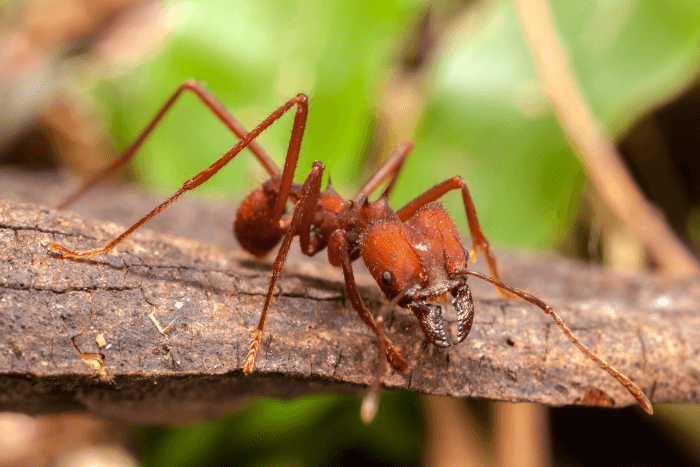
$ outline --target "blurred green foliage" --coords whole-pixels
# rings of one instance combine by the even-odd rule
[[[127,145],[180,83],[191,76],[203,82],[250,129],[282,103],[301,91],[311,96],[310,115],[296,179],[303,180],[313,159],[323,160],[340,191],[350,196],[361,183],[358,164],[371,142],[381,90],[413,25],[430,5],[423,1],[380,1],[353,3],[338,1],[214,1],[174,2],[168,18],[174,29],[165,46],[132,74],[100,85],[98,91],[118,142]],[[426,90],[427,103],[417,135],[403,135],[416,141],[416,149],[407,164],[392,201],[397,207],[440,181],[459,173],[465,178],[474,197],[485,233],[495,242],[530,248],[552,248],[575,217],[584,179],[580,167],[548,105],[520,29],[513,3],[488,1],[468,7],[468,21],[460,21],[437,52],[435,66]],[[587,98],[598,118],[613,135],[620,134],[639,116],[674,95],[691,81],[697,72],[696,58],[700,49],[700,4],[692,2],[625,1],[552,2],[556,22]],[[150,187],[173,190],[233,146],[235,138],[191,95],[177,104],[134,161],[137,174]],[[240,197],[265,175],[252,157],[245,155],[197,190],[201,193],[224,192]],[[290,115],[261,136],[260,141],[281,166],[290,132]],[[444,201],[462,228],[466,225],[458,197],[449,195]]]
[[[360,401],[354,396],[335,394],[319,394],[290,401],[257,399],[244,411],[224,421],[207,423],[181,429],[157,428],[148,430],[145,446],[145,465],[171,467],[185,466],[248,465],[253,466],[276,465],[320,466],[325,465],[415,465],[419,457],[422,437],[418,406],[412,393],[391,392],[383,394],[381,407],[374,421],[368,425],[363,425],[359,418]]]
[[[576,214],[583,180],[580,166],[549,107],[520,28],[514,5],[510,2],[488,2],[473,11],[468,24],[449,45],[437,66],[426,117],[417,142],[418,151],[430,155],[432,165],[463,175],[473,194],[483,229],[490,238],[513,245],[535,248],[553,248]],[[673,96],[696,76],[698,68],[696,57],[700,51],[700,4],[645,1],[606,2],[551,2],[556,23],[584,92],[596,116],[613,136],[618,135],[643,113]],[[425,164],[415,158],[408,162],[406,177],[413,180],[425,173]]]
[[[285,101],[302,91],[310,95],[310,112],[297,179],[303,180],[314,159],[323,160],[338,185],[357,189],[355,158],[361,154],[374,121],[379,79],[394,63],[403,30],[423,8],[418,2],[311,2],[251,1],[231,2],[214,0],[207,2],[173,2],[170,16],[174,22],[174,29],[166,47],[134,73],[122,79],[105,83],[99,92],[112,114],[112,126],[122,144],[128,144],[181,82],[191,77],[201,80],[249,130]],[[237,140],[194,98],[190,96],[177,104],[136,160],[137,172],[147,185],[160,188],[175,188],[227,151]],[[265,174],[250,156],[246,154],[210,181],[200,191],[228,191],[242,196]],[[291,114],[287,116],[260,137],[260,141],[282,166],[291,127]]]
[[[376,121],[380,93],[411,29],[430,5],[427,1],[340,1],[211,0],[171,2],[172,33],[165,46],[131,74],[100,84],[97,92],[119,143],[126,147],[180,83],[191,76],[203,82],[250,130],[283,102],[302,91],[310,95],[310,114],[296,179],[303,180],[315,158],[324,162],[339,192],[350,196],[361,184],[358,164],[369,146]],[[463,19],[457,21],[437,50],[425,92],[426,104],[417,134],[403,136],[414,139],[417,146],[398,183],[392,204],[398,206],[448,177],[462,174],[471,189],[485,234],[494,242],[540,249],[553,248],[576,216],[585,176],[551,110],[539,81],[512,2],[486,1],[467,5]],[[697,75],[697,57],[700,50],[700,3],[642,0],[592,1],[578,2],[552,1],[555,20],[585,95],[598,119],[613,136],[621,134],[636,118],[678,93]],[[203,464],[215,464],[210,449],[224,443],[241,455],[241,464],[264,465],[292,461],[301,465],[322,465],[341,450],[327,426],[346,434],[350,445],[371,445],[396,457],[398,463],[415,463],[419,447],[417,422],[404,420],[408,413],[415,419],[416,403],[409,398],[392,406],[397,396],[383,397],[379,421],[362,431],[356,403],[320,396],[292,402],[257,402],[250,410],[228,421],[174,432],[152,432],[150,465],[176,465],[196,454],[181,454],[186,442],[203,457]],[[133,163],[146,186],[173,191],[229,149],[236,140],[194,97],[188,96],[176,105]],[[266,175],[251,156],[245,154],[197,191],[201,193],[230,192],[232,199],[241,196]],[[260,142],[282,165],[291,126],[291,114],[261,136]],[[463,230],[466,225],[458,196],[447,196],[444,201]]]

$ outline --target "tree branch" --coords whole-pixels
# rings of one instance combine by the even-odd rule
[[[248,396],[259,395],[289,398],[320,390],[361,391],[373,378],[377,355],[375,338],[345,301],[342,274],[329,265],[324,254],[310,259],[300,255],[296,246],[282,274],[254,375],[244,376],[241,370],[267,288],[270,261],[256,263],[236,246],[227,248],[143,229],[110,254],[85,261],[71,261],[49,256],[40,243],[48,239],[81,249],[99,247],[125,229],[110,222],[88,221],[76,214],[0,198],[0,409],[36,413],[82,410],[142,422],[175,422],[222,414]],[[625,274],[566,260],[525,255],[496,254],[505,282],[537,295],[552,305],[581,340],[642,387],[653,402],[699,403],[700,371],[700,288],[697,280],[668,278],[642,273]],[[634,404],[634,399],[602,370],[583,356],[544,313],[526,302],[501,300],[490,286],[471,280],[477,312],[471,335],[460,345],[441,350],[427,344],[412,313],[398,307],[389,318],[387,331],[413,368],[406,374],[389,373],[383,380],[387,388],[434,394],[559,405],[587,402],[620,406]],[[220,203],[185,200],[160,220],[182,233],[208,238],[229,230],[233,209]],[[110,216],[126,225],[155,204],[154,199],[123,189],[98,191],[76,208]],[[358,286],[369,310],[377,310],[383,296],[358,260]],[[32,197],[57,197],[41,192],[59,185],[33,179],[20,184],[35,183]],[[106,356],[102,378],[94,368],[100,364],[86,353],[100,353]],[[0,174],[0,184],[5,190],[18,175]],[[148,317],[153,314],[162,329],[173,323],[165,336]],[[446,318],[454,328],[454,313],[445,305]],[[107,345],[98,349],[96,337],[102,333]],[[84,357],[70,343],[73,336]]]

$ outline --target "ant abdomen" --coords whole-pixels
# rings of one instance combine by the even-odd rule
[[[277,194],[270,190],[267,182],[253,191],[242,201],[233,225],[234,234],[243,248],[256,257],[263,257],[271,251],[280,241],[286,232],[287,228],[282,226],[280,222],[271,223]]]

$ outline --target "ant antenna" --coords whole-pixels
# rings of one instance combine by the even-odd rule
[[[551,315],[555,322],[577,347],[588,357],[595,362],[612,376],[635,397],[640,406],[649,414],[653,414],[653,409],[649,400],[639,387],[628,378],[599,357],[594,353],[590,352],[587,347],[579,342],[578,338],[573,335],[570,330],[552,308],[541,300],[527,293],[509,286],[501,282],[480,273],[468,270],[457,271],[461,275],[471,275],[491,283],[541,308],[546,314]]]

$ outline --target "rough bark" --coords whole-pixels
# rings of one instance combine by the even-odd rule
[[[76,207],[80,211],[122,223],[87,220],[78,214],[0,198],[0,409],[38,413],[85,411],[141,422],[176,422],[226,413],[251,395],[289,398],[320,390],[361,392],[374,376],[377,356],[376,341],[345,299],[342,273],[329,265],[324,253],[310,259],[300,255],[296,245],[279,282],[255,374],[246,377],[241,370],[268,283],[270,260],[255,262],[227,238],[235,208],[224,203],[189,199],[170,208],[152,227],[227,246],[201,242],[143,228],[109,254],[81,262],[49,256],[40,243],[50,239],[82,250],[101,246],[154,206],[157,198],[125,189],[97,191]],[[496,252],[504,281],[533,293],[551,304],[582,342],[636,382],[654,402],[700,402],[700,282],[697,278],[671,279],[641,272],[622,273],[559,258]],[[387,331],[412,366],[407,374],[388,373],[383,380],[387,388],[434,394],[559,405],[585,402],[622,407],[636,402],[618,383],[578,351],[549,317],[527,302],[501,300],[492,288],[471,278],[477,312],[469,339],[459,345],[442,350],[427,344],[412,313],[399,307],[391,314]],[[0,173],[0,196],[17,197],[22,190],[28,198],[56,200],[62,184],[54,178],[40,179]],[[355,267],[362,296],[370,310],[376,310],[383,297],[359,260]],[[81,352],[105,355],[104,374],[99,376],[89,355],[80,356],[69,339],[75,335]],[[152,312],[163,327],[173,322],[167,337],[160,333],[149,317]],[[443,307],[451,330],[455,324],[450,305]],[[102,333],[107,345],[98,349],[96,337]]]

